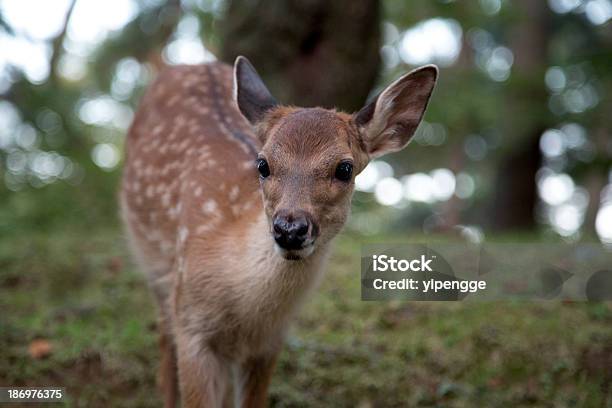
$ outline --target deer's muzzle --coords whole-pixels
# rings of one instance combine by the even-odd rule
[[[299,210],[295,211],[281,210],[274,215],[273,220],[273,236],[278,246],[283,249],[289,251],[294,251],[303,249],[313,244],[316,237],[317,228],[311,216],[307,212]]]

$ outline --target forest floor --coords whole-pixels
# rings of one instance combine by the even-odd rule
[[[366,302],[360,301],[359,238],[345,234],[337,241],[328,273],[291,330],[271,384],[271,405],[278,407],[507,407],[511,406],[560,407],[612,407],[612,303],[510,302]],[[1,241],[0,259],[0,386],[66,386],[68,406],[99,407],[161,407],[155,376],[158,361],[155,310],[144,281],[129,260],[123,239],[115,226],[90,231],[69,227],[48,232],[21,234]]]

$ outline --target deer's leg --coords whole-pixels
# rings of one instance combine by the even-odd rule
[[[176,357],[176,351],[170,326],[165,318],[160,317],[159,331],[160,335],[159,340],[160,354],[161,356],[158,377],[161,390],[164,397],[164,408],[175,408],[178,395],[177,366]]]
[[[246,408],[256,408],[265,407],[267,403],[267,391],[276,361],[276,355],[258,357],[249,359],[241,366],[241,375],[240,406]]]
[[[177,339],[177,357],[180,393],[183,408],[221,408],[229,382],[229,375],[226,363],[212,351],[185,335],[180,335]]]
[[[178,392],[176,350],[172,329],[171,310],[169,306],[169,296],[172,273],[163,272],[169,270],[164,266],[155,265],[148,268],[149,276],[149,286],[156,300],[159,307],[158,327],[159,337],[160,361],[158,372],[158,384],[164,399],[164,408],[174,408],[177,402]]]

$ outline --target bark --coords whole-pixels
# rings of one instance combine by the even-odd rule
[[[380,64],[380,0],[364,0],[360,1],[346,0],[231,0],[226,16],[221,26],[222,49],[221,58],[230,64],[239,54],[248,57],[262,76],[272,92],[281,103],[309,106],[337,107],[349,111],[355,111],[362,107],[377,78]]]

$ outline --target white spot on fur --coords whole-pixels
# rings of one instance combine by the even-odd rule
[[[202,205],[202,209],[204,213],[210,214],[215,212],[217,208],[217,202],[212,199],[207,201]]]
[[[178,273],[180,274],[184,272],[184,264],[185,264],[183,256],[179,256],[178,259]]]
[[[161,200],[162,204],[164,207],[168,207],[170,205],[171,197],[170,193],[168,192],[167,192],[163,194]]]
[[[196,235],[202,235],[210,231],[211,230],[211,226],[207,224],[202,224],[197,227],[195,231]]]
[[[161,133],[163,129],[163,125],[161,124],[157,124],[152,130],[152,134],[153,136],[157,136]]]
[[[238,186],[236,185],[232,187],[229,193],[229,197],[231,201],[235,201],[238,198],[240,190]]]
[[[178,93],[174,95],[167,100],[166,105],[167,107],[171,107],[175,105],[179,100],[181,96],[182,95]]]
[[[178,239],[179,237],[179,243],[182,244],[185,242],[189,234],[189,231],[187,227],[181,227],[179,230]]]

